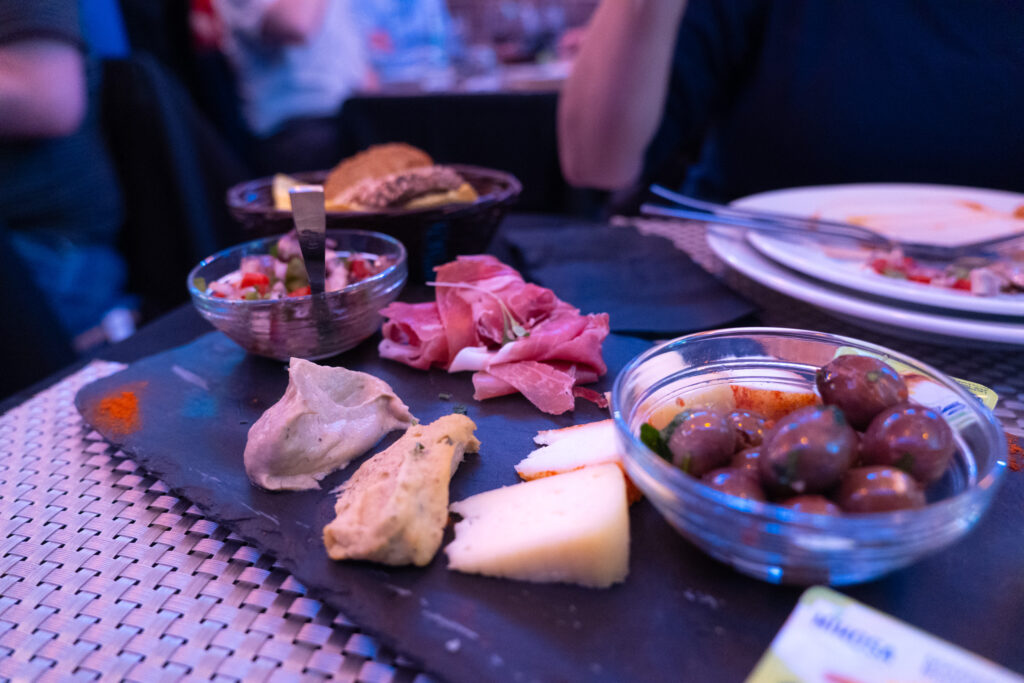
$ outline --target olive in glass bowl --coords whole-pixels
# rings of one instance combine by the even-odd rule
[[[835,358],[817,371],[815,379],[819,393],[824,403],[839,407],[851,425],[860,431],[866,429],[877,414],[893,405],[907,400],[909,388],[893,367],[874,357],[855,355],[846,355]]]
[[[878,414],[871,423],[863,437],[860,450],[861,460],[865,465],[884,465],[893,466],[905,471],[920,483],[927,485],[942,477],[954,455],[956,445],[953,432],[939,413],[931,408],[907,402],[894,405]]]
[[[634,358],[616,377],[610,402],[628,476],[679,533],[712,556],[749,575],[774,583],[843,585],[867,581],[913,563],[956,542],[974,526],[988,508],[1005,475],[1006,440],[1000,425],[986,407],[956,381],[922,362],[892,350],[855,339],[820,332],[775,328],[739,328],[688,335],[657,346]],[[679,469],[646,445],[640,436],[641,426],[660,420],[675,406],[699,407],[698,397],[729,395],[732,387],[756,388],[790,397],[815,393],[817,371],[835,358],[850,353],[876,356],[914,379],[913,387],[928,387],[917,397],[913,388],[909,398],[942,413],[951,430],[956,449],[942,477],[928,487],[923,506],[893,511],[833,514],[817,512],[828,508],[824,505],[774,503],[728,494]],[[759,461],[779,425],[766,432]],[[730,412],[732,406],[707,406]]]

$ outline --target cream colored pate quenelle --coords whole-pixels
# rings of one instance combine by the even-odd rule
[[[406,428],[416,421],[408,408],[387,383],[369,374],[338,367],[321,366],[302,359],[292,358],[289,367],[289,384],[283,397],[266,411],[250,428],[244,453],[245,468],[251,482],[268,489],[300,490],[317,488],[319,480],[367,451],[393,430]]]
[[[477,452],[480,444],[474,436],[476,425],[465,415],[450,414],[427,425],[415,425],[387,449],[364,462],[340,488],[335,508],[336,518],[324,528],[323,536],[328,555],[334,560],[351,559],[369,560],[391,565],[413,564],[422,567],[430,562],[440,546],[448,517],[449,483],[465,452]]]

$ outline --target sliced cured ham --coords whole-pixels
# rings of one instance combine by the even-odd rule
[[[574,390],[581,384],[595,381],[607,371],[602,355],[602,345],[610,330],[607,313],[582,315],[578,309],[556,297],[551,290],[526,282],[516,270],[489,255],[464,256],[436,268],[436,301],[423,304],[393,303],[380,312],[385,318],[380,355],[419,368],[440,367],[453,372],[474,371],[474,395],[478,400],[520,392],[545,412],[560,414],[573,408],[576,395],[593,399],[595,392]]]
[[[572,389],[576,379],[568,373],[558,370],[547,364],[535,361],[524,360],[511,363],[491,365],[486,372],[500,381],[512,386],[543,411],[551,414],[558,415],[573,409],[575,403]]]
[[[384,337],[379,350],[382,357],[394,359],[418,369],[426,369],[430,367],[447,363],[449,359],[448,343],[436,303],[411,304],[400,302],[393,302],[379,312],[388,319],[384,326]]]

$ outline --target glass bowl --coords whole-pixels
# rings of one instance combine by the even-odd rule
[[[192,301],[199,313],[215,327],[251,353],[283,360],[293,357],[315,360],[329,357],[352,348],[375,333],[381,324],[380,309],[397,298],[407,279],[406,251],[402,243],[390,236],[370,231],[327,229],[327,237],[336,243],[336,249],[388,255],[396,261],[380,273],[339,290],[316,296],[309,295],[271,300],[236,300],[210,296],[195,287],[196,277],[211,282],[239,268],[243,256],[267,253],[280,236],[262,238],[226,249],[201,261],[188,275],[187,285]],[[326,313],[322,317],[315,314],[318,309]]]
[[[866,581],[908,565],[959,540],[981,519],[1005,473],[1006,440],[1000,425],[987,408],[956,381],[928,365],[894,351],[854,339],[819,332],[769,328],[738,328],[689,335],[661,344],[634,358],[617,376],[612,393],[612,409],[627,474],[665,518],[683,536],[714,557],[751,576],[773,583],[842,585]],[[831,360],[840,352],[876,355],[897,368],[911,389],[911,399],[941,411],[953,430],[959,451],[942,479],[927,488],[928,503],[922,508],[889,512],[829,516],[796,511],[773,504],[735,497],[713,489],[668,463],[644,445],[638,436],[641,425],[660,411],[671,410],[687,397],[713,396],[734,384],[774,390],[813,392],[815,370]]]

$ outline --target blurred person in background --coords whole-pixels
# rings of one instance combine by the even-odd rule
[[[451,15],[445,0],[361,0],[358,4],[359,19],[368,38],[370,59],[382,85],[395,84],[414,84],[425,91],[451,86],[453,75],[450,68],[459,48]]]
[[[925,182],[1024,190],[1024,139],[1019,124],[1024,103],[1024,14],[1019,3],[897,0],[883,4],[834,2],[747,0],[603,0],[592,17],[574,69],[562,92],[559,110],[560,157],[566,178],[573,184],[612,190],[645,185],[681,150],[689,161],[682,184],[685,193],[723,201],[774,188],[849,182]]]
[[[80,350],[107,339],[100,324],[114,311],[123,325],[132,328],[130,309],[135,303],[125,295],[126,265],[116,246],[123,213],[116,172],[106,150],[97,115],[99,66],[87,51],[76,0],[0,0],[0,250],[4,255],[2,277],[5,302],[3,356],[16,362],[6,371],[0,390],[13,390],[72,360],[71,339]]]
[[[291,172],[329,168],[340,160],[342,153],[337,116],[344,101],[357,89],[373,86],[373,73],[369,66],[364,39],[352,11],[349,0],[213,0],[213,6],[223,29],[223,48],[234,69],[243,114],[253,138],[254,165],[260,173]]]

